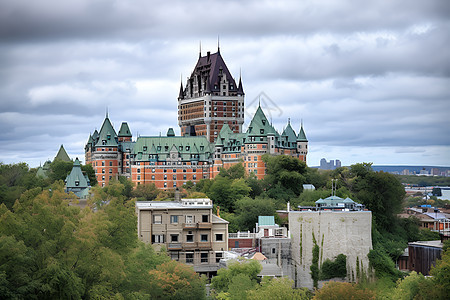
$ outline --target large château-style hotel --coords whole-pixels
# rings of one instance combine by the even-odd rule
[[[107,114],[99,132],[95,130],[89,138],[85,148],[86,163],[92,165],[100,185],[104,186],[112,179],[122,175],[130,178],[136,185],[154,183],[159,189],[171,189],[182,186],[187,181],[197,182],[202,179],[213,179],[219,172],[221,167],[227,168],[242,161],[247,173],[253,173],[261,180],[265,174],[265,165],[261,158],[263,154],[277,155],[282,154],[289,155],[305,161],[308,150],[308,142],[302,125],[297,135],[289,121],[281,134],[272,126],[259,105],[246,131],[243,133],[244,115],[244,91],[241,77],[237,85],[218,50],[215,54],[208,52],[206,56],[200,55],[195,67],[185,86],[181,83],[178,101],[178,123],[181,129],[181,136],[176,136],[172,128],[168,129],[166,136],[140,136],[133,142],[129,124],[123,122],[117,134]]]

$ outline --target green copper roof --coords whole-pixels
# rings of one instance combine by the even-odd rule
[[[241,151],[241,148],[244,143],[247,136],[247,134],[245,133],[234,133],[227,124],[224,124],[217,138],[215,146],[219,146],[223,147],[223,153],[236,153]]]
[[[117,139],[116,141],[117,135],[108,117],[106,117],[99,133],[99,138],[97,143],[96,146],[118,146]]]
[[[173,128],[169,128],[166,135],[168,136],[166,137],[174,137],[175,136],[175,132],[174,132]]]
[[[54,159],[55,160],[60,160],[68,162],[71,161],[71,160],[63,146],[64,145],[61,145],[59,150],[57,154]]]
[[[253,117],[249,125],[247,130],[247,134],[248,136],[265,137],[268,133],[272,133],[276,132],[276,131],[269,122],[266,117],[260,106],[258,106],[258,108]]]
[[[315,202],[317,204],[326,204],[324,205],[320,205],[323,207],[340,207],[340,206],[344,207],[345,204],[351,204],[355,203],[352,199],[348,198],[344,199],[337,196],[331,196],[324,199],[320,199]]]
[[[132,135],[128,125],[127,122],[123,122],[121,125],[118,135],[118,136],[123,137],[131,137]]]
[[[45,162],[44,165],[39,167],[36,174],[36,177],[48,178],[48,172],[51,164],[51,160],[50,162],[49,160]]]
[[[152,160],[165,161],[170,159],[169,155],[176,153],[182,161],[189,161],[193,159],[195,160],[206,161],[211,159],[213,155],[213,151],[209,142],[205,136],[174,136],[142,137],[142,136],[137,139],[132,152],[137,161],[143,161]]]
[[[92,135],[92,137],[93,141],[97,140],[99,136],[99,134],[97,130],[96,129]]]
[[[297,136],[295,132],[292,128],[290,124],[290,121],[288,121],[288,123],[282,134],[282,136],[286,136],[287,137],[287,141],[291,143],[296,143]]]
[[[302,125],[301,128],[297,138],[297,141],[303,142],[307,142],[308,141],[305,134],[303,127]]]
[[[274,216],[258,216],[258,226],[274,226],[275,224]]]
[[[73,188],[86,188],[89,186],[85,174],[84,176],[81,170],[81,166],[80,162],[77,157],[73,165],[73,167],[71,173],[67,176],[65,181],[66,185],[66,189]]]

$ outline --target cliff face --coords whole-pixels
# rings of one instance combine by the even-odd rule
[[[370,211],[359,211],[343,212],[331,211],[309,212],[301,212],[291,211],[289,214],[289,223],[292,241],[292,258],[297,267],[297,286],[302,287],[313,288],[313,281],[310,268],[313,262],[313,248],[315,244],[319,247],[318,260],[318,264],[319,270],[324,260],[328,259],[332,260],[341,253],[347,256],[347,275],[346,280],[351,282],[356,281],[362,276],[368,276],[369,267],[368,252],[372,249],[371,228],[372,215]],[[317,259],[317,250],[315,255]]]

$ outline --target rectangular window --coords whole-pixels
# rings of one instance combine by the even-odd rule
[[[208,242],[208,235],[206,234],[202,234],[201,237],[201,242]]]
[[[209,219],[209,215],[202,215],[202,222],[207,223]]]
[[[216,241],[223,241],[223,234],[216,234],[215,237],[216,237]]]
[[[137,180],[141,180],[141,176],[139,174],[137,177]]]
[[[191,243],[194,242],[194,235],[192,234],[187,234],[186,237],[186,241],[187,243]]]
[[[208,253],[201,253],[201,263],[208,263]]]
[[[152,243],[164,243],[164,235],[160,234],[155,234],[157,235],[152,235]]]
[[[170,235],[171,239],[172,244],[173,243],[177,243],[178,241],[178,234],[172,234]]]
[[[162,224],[162,215],[153,215],[153,224]]]
[[[170,222],[173,224],[177,224],[178,222],[178,216],[176,215],[171,215],[170,218]]]
[[[186,253],[186,263],[189,264],[193,263],[194,259],[194,254],[192,253]]]
[[[223,257],[223,253],[221,252],[217,252],[215,253],[216,259],[216,263],[219,263],[220,261]]]
[[[192,215],[186,215],[186,223],[188,224],[192,224],[194,221],[194,219]]]
[[[142,172],[141,171],[138,167],[137,172],[138,173]]]
[[[176,175],[173,175],[173,180],[177,180],[177,179]]]
[[[151,179],[152,177],[152,180],[155,180],[155,175],[152,175]]]

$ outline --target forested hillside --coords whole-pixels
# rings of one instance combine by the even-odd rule
[[[170,299],[201,299],[205,297],[205,279],[199,277],[192,268],[169,259],[164,251],[156,253],[151,247],[138,241],[134,208],[135,201],[148,200],[168,200],[173,198],[173,192],[158,191],[153,185],[133,187],[131,182],[123,178],[103,188],[94,187],[88,207],[80,209],[74,196],[64,193],[62,181],[70,170],[70,166],[55,165],[48,179],[35,177],[36,171],[25,164],[5,165],[0,163],[0,295],[6,299],[95,299],[147,299],[151,298]],[[416,273],[404,274],[397,270],[394,263],[409,241],[437,238],[432,234],[420,230],[417,218],[401,219],[396,216],[405,204],[404,190],[400,182],[393,174],[372,171],[370,164],[363,163],[327,172],[309,168],[301,161],[285,156],[266,157],[267,173],[265,180],[258,180],[253,176],[245,174],[244,168],[239,164],[221,172],[214,180],[202,180],[195,185],[189,181],[181,190],[182,197],[210,197],[216,208],[220,205],[220,216],[230,221],[230,232],[240,230],[252,230],[259,215],[275,215],[279,224],[287,221],[277,218],[276,209],[285,209],[289,200],[293,209],[300,205],[314,205],[315,200],[331,195],[331,179],[337,179],[337,196],[350,198],[365,205],[373,214],[373,249],[368,256],[373,271],[357,284],[331,283],[315,293],[315,299],[328,299],[327,295],[363,296],[368,298],[398,299],[393,295],[410,295],[409,299],[444,299],[450,292],[450,252],[446,252],[431,273],[433,277],[428,279]],[[221,271],[212,281],[212,296],[218,299],[276,299],[310,299],[314,295],[304,290],[292,290],[290,280],[257,281],[258,267],[250,262],[242,262]],[[316,191],[303,191],[303,183],[311,183],[316,187]]]

